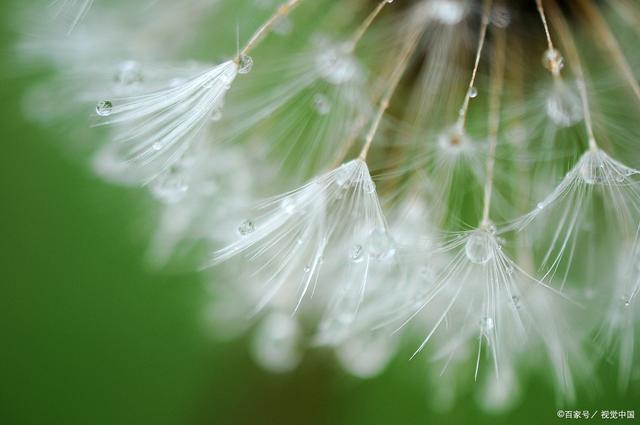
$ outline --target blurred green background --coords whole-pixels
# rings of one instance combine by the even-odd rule
[[[206,289],[206,277],[195,271],[153,271],[146,266],[145,254],[153,220],[144,192],[112,187],[93,176],[84,162],[65,148],[64,131],[34,126],[24,119],[20,102],[24,89],[38,80],[37,74],[20,75],[13,63],[11,49],[13,37],[5,22],[1,36],[2,50],[0,123],[3,144],[0,159],[0,425],[89,425],[316,424],[539,424],[571,421],[556,418],[557,407],[551,388],[540,382],[530,381],[517,408],[506,416],[491,416],[481,410],[470,394],[474,384],[470,376],[468,393],[452,412],[440,413],[431,405],[425,369],[420,360],[408,361],[411,346],[404,350],[381,376],[363,382],[344,374],[324,351],[309,351],[297,372],[276,376],[263,371],[251,361],[245,340],[222,343],[214,341],[202,325],[202,311],[211,296]],[[634,409],[640,417],[640,393],[637,388],[622,397],[613,390],[614,370],[605,368],[598,373],[605,384],[594,399],[582,396],[575,409]],[[0,6],[1,16],[6,17],[7,2]]]

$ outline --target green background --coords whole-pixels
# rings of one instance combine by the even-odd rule
[[[491,416],[480,410],[471,395],[464,396],[452,413],[438,413],[429,402],[426,373],[419,360],[408,361],[411,347],[403,350],[384,374],[371,380],[357,380],[340,371],[325,351],[310,351],[299,369],[291,374],[273,375],[263,371],[250,360],[246,340],[221,343],[211,338],[201,324],[202,311],[211,296],[206,289],[206,276],[190,270],[155,271],[146,266],[145,255],[154,219],[144,192],[109,186],[91,174],[85,161],[65,148],[64,131],[31,125],[24,119],[20,102],[26,87],[39,80],[37,74],[17,72],[10,51],[14,36],[4,25],[1,37],[2,57],[0,124],[2,137],[0,159],[0,425],[59,425],[332,424],[521,424],[566,423],[555,416],[557,407],[551,388],[532,379],[528,384],[521,404],[507,416]],[[583,390],[575,409],[634,409],[640,414],[640,392],[637,387],[622,397],[612,389],[613,371],[606,368],[598,372],[605,385],[590,399]],[[0,11],[4,18],[8,6],[3,2]],[[468,391],[475,390],[470,376]]]

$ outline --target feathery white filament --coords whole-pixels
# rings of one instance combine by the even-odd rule
[[[97,108],[98,114],[106,118],[99,124],[113,127],[113,141],[121,160],[131,166],[139,168],[151,168],[150,177],[154,177],[182,157],[192,144],[195,138],[208,121],[222,106],[226,94],[239,71],[239,65],[232,61],[227,61],[196,77],[172,87],[148,94],[121,99],[117,99],[101,102]]]

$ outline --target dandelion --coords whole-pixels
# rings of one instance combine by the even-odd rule
[[[579,401],[583,392],[598,385],[591,377],[599,360],[615,363],[620,391],[630,392],[637,369],[640,278],[640,176],[635,119],[640,91],[634,72],[638,6],[631,1],[602,3],[582,0],[559,5],[552,1],[519,2],[454,0],[356,1],[189,0],[188,4],[159,0],[142,3],[57,0],[49,2],[58,18],[52,19],[35,6],[25,5],[18,25],[39,29],[17,41],[20,58],[48,66],[45,78],[28,90],[22,105],[26,116],[63,130],[69,145],[92,155],[94,172],[114,183],[132,186],[155,208],[148,258],[156,268],[177,263],[201,264],[203,253],[208,259],[211,293],[202,316],[208,332],[227,339],[249,333],[249,351],[256,364],[273,373],[290,373],[303,361],[306,348],[328,350],[346,373],[366,380],[383,372],[397,356],[425,359],[432,403],[439,410],[454,408],[458,394],[471,395],[485,411],[501,413],[527,401],[530,378],[550,380],[559,406]],[[199,62],[196,53],[221,51],[239,41],[247,25],[258,29],[231,55]]]

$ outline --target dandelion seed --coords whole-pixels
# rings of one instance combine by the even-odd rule
[[[232,61],[228,61],[209,70],[179,85],[152,93],[128,98],[102,102],[98,107],[98,115],[108,117],[99,124],[113,127],[114,134],[113,141],[119,148],[120,160],[132,167],[151,168],[155,174],[159,174],[180,159],[192,145],[212,114],[220,109],[226,94],[239,71],[239,65]]]
[[[255,216],[255,230],[214,254],[213,260],[216,264],[240,255],[248,266],[255,266],[255,274],[264,280],[263,295],[257,307],[258,311],[268,305],[279,292],[297,294],[291,308],[296,311],[307,295],[318,292],[328,299],[324,318],[320,326],[341,328],[348,327],[355,318],[360,305],[366,296],[371,267],[390,267],[395,249],[376,195],[364,189],[371,179],[366,164],[360,160],[353,160],[291,192],[267,201],[258,207],[258,212]],[[284,212],[281,207],[284,203],[295,206],[293,214]],[[323,265],[325,256],[331,259],[331,265],[325,274]]]

